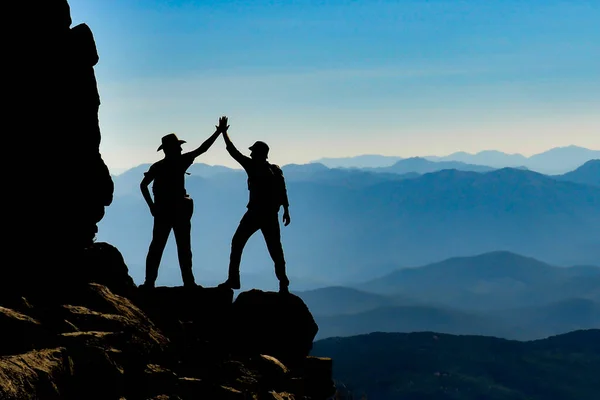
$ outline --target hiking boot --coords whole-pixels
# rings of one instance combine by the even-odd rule
[[[240,289],[241,287],[240,280],[238,276],[237,278],[229,278],[224,282],[218,285],[219,288]]]
[[[140,289],[154,289],[155,287],[156,286],[152,283],[145,282],[137,287]]]
[[[286,281],[280,281],[279,286],[279,293],[285,294],[289,294],[289,281],[285,280]]]

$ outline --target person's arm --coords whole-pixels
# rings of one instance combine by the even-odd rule
[[[289,212],[289,203],[286,186],[285,183],[285,179],[283,182],[283,191],[282,189],[283,195],[282,204],[284,211],[282,219],[285,226],[289,225],[291,221],[291,218]]]
[[[217,128],[213,134],[207,139],[197,148],[196,149],[189,152],[187,154],[194,159],[196,158],[207,151],[212,145],[220,134],[221,132],[218,126]]]
[[[140,189],[145,200],[149,208],[152,215],[154,216],[154,202],[151,196],[148,188],[149,184],[153,181],[154,178],[152,173],[152,169],[145,173],[143,178],[140,184]]]
[[[239,163],[245,168],[251,162],[251,158],[242,154],[234,145],[230,139],[227,131],[229,127],[227,124],[227,117],[220,117],[219,124],[219,130],[221,130],[226,145],[226,149],[231,156]]]

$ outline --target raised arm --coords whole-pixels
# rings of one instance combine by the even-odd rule
[[[229,127],[227,124],[228,121],[226,116],[220,117],[218,130],[221,130],[226,145],[226,149],[231,156],[239,163],[245,168],[251,162],[251,158],[242,154],[234,145],[231,140],[229,136],[227,131]]]
[[[215,141],[221,132],[220,131],[218,127],[217,128],[213,134],[207,139],[197,148],[187,153],[191,156],[191,157],[195,159],[196,158],[207,151],[212,145]]]

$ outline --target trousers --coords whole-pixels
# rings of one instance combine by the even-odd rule
[[[155,208],[154,217],[153,233],[146,260],[146,283],[153,286],[158,276],[159,267],[166,244],[171,231],[173,230],[176,242],[179,264],[184,285],[195,284],[192,268],[191,229],[191,218],[193,214],[193,199],[186,197],[181,200],[173,203],[157,204]]]
[[[286,265],[280,235],[280,228],[277,211],[266,211],[248,210],[242,218],[236,231],[232,239],[229,268],[229,275],[230,279],[239,280],[240,266],[242,253],[245,246],[250,237],[259,230],[262,232],[270,255],[274,263],[276,277],[282,282],[289,283],[286,273]]]

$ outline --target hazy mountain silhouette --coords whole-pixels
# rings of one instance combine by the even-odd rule
[[[353,314],[371,310],[382,307],[386,307],[400,305],[414,304],[416,302],[407,298],[395,297],[387,296],[363,291],[352,288],[339,286],[333,286],[306,291],[295,292],[306,304],[314,315],[325,316],[332,316],[344,314]]]
[[[462,152],[456,152],[446,156],[425,156],[427,160],[439,162],[446,162],[450,161],[461,162],[469,164],[483,165],[498,168],[524,166],[527,162],[527,157],[520,154],[509,154],[495,150],[486,150],[473,154],[461,151]]]
[[[521,308],[527,306],[539,306],[576,297],[586,298],[596,300],[600,291],[600,267],[558,267],[512,253],[497,251],[470,257],[457,257],[416,268],[401,269],[380,278],[375,279],[357,286],[362,290],[385,295],[401,295],[425,303],[443,304],[448,306],[469,310],[484,310],[514,308]]]
[[[359,310],[359,306],[344,308],[337,298],[328,297],[331,303],[340,305],[338,314],[333,313],[336,307],[330,305],[326,306],[325,313],[319,314],[324,305],[307,303],[320,328],[318,338],[353,336],[373,332],[396,332],[433,331],[444,333],[481,335],[488,335],[510,339],[526,340],[537,339],[578,329],[596,328],[600,326],[600,302],[585,298],[568,298],[538,306],[513,307],[502,309],[481,310],[452,308],[442,304],[430,304],[392,305],[395,301],[393,297],[369,297],[363,293],[356,296],[349,296],[350,301],[354,302],[362,297],[371,300],[375,299],[383,305],[378,306],[374,300],[366,304],[363,311],[348,312],[352,308]],[[306,301],[302,291],[299,296]]]
[[[317,339],[332,337],[352,336],[374,332],[398,332],[431,331],[455,334],[473,334],[490,335],[502,337],[509,337],[512,333],[508,326],[504,324],[493,316],[482,313],[455,310],[439,306],[413,305],[415,306],[392,306],[382,307],[358,313],[330,316],[314,315],[319,327]]]
[[[455,162],[495,168],[526,168],[538,172],[548,174],[563,174],[576,168],[590,160],[600,158],[600,150],[594,150],[572,145],[563,147],[558,147],[527,157],[521,154],[509,154],[495,150],[485,150],[474,154],[461,151],[444,156],[436,156],[432,155],[412,158],[422,158],[434,162]],[[316,160],[329,167],[360,168],[376,168],[389,167],[403,158],[377,155],[360,155],[352,157],[330,158]]]
[[[600,327],[600,302],[585,298],[572,297],[540,306],[513,308],[491,312],[496,321],[508,327],[511,335],[518,338],[540,338],[559,333],[563,333],[579,329],[594,328]]]
[[[357,156],[332,158],[321,158],[317,160],[311,161],[311,163],[320,163],[325,165],[330,168],[371,168],[391,166],[396,162],[402,159],[402,157],[394,156],[372,155],[361,155]]]
[[[294,178],[299,179],[308,179],[316,175],[321,172],[325,171],[329,171],[328,167],[321,163],[310,163],[308,164],[287,164],[282,167],[286,175],[286,179],[290,179]]]
[[[555,179],[589,185],[600,186],[600,159],[596,159],[588,161],[576,169],[561,175],[554,176]]]
[[[398,161],[389,167],[369,168],[363,168],[370,171],[401,174],[412,173],[418,173],[423,174],[448,169],[453,169],[461,171],[487,172],[493,170],[494,168],[486,166],[470,164],[454,161],[446,161],[434,162],[421,157],[413,157]]]
[[[473,154],[462,152],[453,153],[447,156],[440,157],[432,156],[424,157],[429,160],[436,161],[458,161],[469,163],[489,166],[498,168],[509,167],[518,167],[522,166],[534,171],[547,174],[562,174],[575,169],[589,160],[600,158],[600,150],[593,150],[577,146],[567,146],[554,148],[544,152],[527,157],[520,154],[508,154],[493,150],[484,151]]]
[[[596,328],[600,326],[600,303],[589,299],[571,298],[540,306],[530,307],[518,307],[496,310],[460,310],[441,305],[430,305],[420,304],[400,306],[381,306],[363,311],[351,313],[346,312],[337,314],[318,314],[319,307],[312,307],[311,311],[320,328],[317,338],[344,337],[373,332],[399,332],[432,331],[456,334],[489,335],[508,339],[529,340],[543,338],[552,335],[565,333],[573,330]],[[332,312],[333,307],[327,309]],[[389,302],[393,301],[390,297]]]
[[[542,153],[534,155],[528,158],[528,161],[525,165],[531,169],[541,172],[551,174],[558,174],[567,172],[577,168],[586,162],[593,159],[600,159],[600,150],[594,150],[576,146],[567,146],[563,147],[554,148]]]
[[[290,261],[290,274],[302,275],[313,280],[341,284],[368,280],[402,267],[423,265],[456,256],[473,255],[501,249],[527,255],[558,265],[593,264],[600,259],[600,233],[597,227],[600,222],[600,188],[556,180],[535,172],[512,169],[502,169],[485,173],[445,170],[408,179],[386,180],[354,170],[324,170],[318,173],[345,174],[348,180],[362,183],[350,185],[342,184],[336,179],[293,179],[293,172],[288,179],[288,190],[294,201],[295,226],[285,232],[283,238]],[[241,216],[229,210],[243,210],[247,193],[243,171],[233,170],[217,177],[207,178],[191,174],[186,185],[198,208],[211,212],[194,214],[192,225],[192,241],[198,260],[193,264],[199,279],[222,279],[222,265],[226,265],[230,236]],[[137,281],[139,276],[138,265],[143,265],[143,255],[147,250],[151,220],[143,205],[135,173],[129,172],[115,177],[116,197],[101,224],[99,239],[118,245],[131,268],[131,273]],[[244,255],[248,273],[263,272],[271,278],[268,255],[262,244],[251,239]],[[169,264],[177,262],[173,250],[168,243],[165,255],[164,279],[173,272]]]
[[[368,399],[389,400],[402,398],[411,399],[433,399],[474,400],[478,399],[511,400],[539,399],[552,400],[594,400],[600,391],[600,382],[597,378],[597,372],[600,368],[600,329],[576,331],[540,340],[522,342],[482,336],[452,335],[429,332],[401,333],[375,333],[345,338],[332,338],[316,341],[311,352],[315,355],[331,357],[335,360],[333,375],[339,387],[346,387],[357,399],[364,394]]]
[[[336,186],[344,186],[350,188],[365,188],[379,183],[391,181],[397,181],[419,177],[421,174],[414,172],[401,173],[389,172],[379,172],[353,168],[349,169],[341,168],[328,168],[321,164],[309,164],[303,165],[289,164],[282,167],[288,181],[298,181],[320,183]]]
[[[418,177],[422,174],[414,172],[402,173],[391,172],[369,171],[356,168],[331,168],[319,163],[312,163],[308,164],[289,164],[282,166],[287,181],[302,181],[321,182],[337,186],[358,187],[364,187],[387,181],[395,181]],[[218,179],[224,182],[233,182],[237,183],[244,179],[243,170],[217,165],[211,165],[200,163],[194,163],[188,170],[189,178],[196,177],[211,179]],[[148,168],[151,164],[142,164],[112,177],[115,181],[115,195],[120,196],[139,193],[139,183],[140,177]]]
[[[335,286],[295,293],[305,301],[320,327],[319,338],[334,336],[349,336],[377,331],[400,332],[432,330],[437,332],[490,335],[512,339],[536,339],[577,329],[600,327],[600,267],[589,266],[555,267],[531,258],[507,252],[492,252],[478,256],[454,258],[419,268],[407,268],[366,283],[359,289]]]

